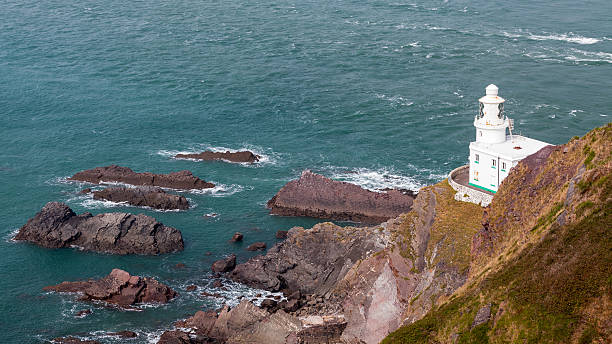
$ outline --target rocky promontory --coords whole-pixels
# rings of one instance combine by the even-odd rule
[[[178,154],[174,156],[174,158],[181,159],[209,160],[221,160],[230,162],[241,163],[254,163],[259,161],[260,156],[253,153],[254,152],[247,151],[229,152],[231,151],[219,152],[209,151],[205,151],[200,153],[186,154]]]
[[[79,299],[87,301],[97,300],[116,305],[123,308],[131,308],[131,306],[141,303],[166,303],[178,295],[176,292],[166,285],[152,278],[144,277],[132,276],[126,271],[119,269],[113,269],[110,274],[98,280],[91,279],[86,281],[64,282],[57,285],[44,287],[43,290],[48,291],[75,293],[79,293],[82,295]]]
[[[309,171],[304,171],[299,179],[287,183],[267,204],[271,214],[287,216],[306,216],[338,220],[371,223],[380,223],[406,212],[410,211],[414,198],[413,196],[394,190],[386,192],[375,192],[364,189],[356,185],[345,182],[335,181]]]
[[[165,226],[151,217],[141,214],[136,215],[125,213],[105,213],[94,216],[90,213],[76,214],[65,204],[57,202],[49,202],[19,230],[14,240],[25,240],[47,248],[77,247],[91,251],[116,254],[159,254],[182,250],[184,246],[181,232],[174,228]]]
[[[187,170],[165,174],[156,174],[148,172],[137,173],[130,169],[131,168],[114,165],[103,167],[98,167],[80,172],[68,178],[68,180],[81,181],[97,184],[108,182],[116,182],[134,185],[142,185],[155,186],[167,188],[188,190],[213,188],[215,185],[200,179]]]
[[[105,200],[113,202],[125,202],[131,205],[138,206],[148,207],[161,210],[185,210],[189,208],[189,203],[186,197],[167,193],[159,187],[145,186],[139,187],[111,187],[101,190],[93,191],[93,198],[97,200]]]

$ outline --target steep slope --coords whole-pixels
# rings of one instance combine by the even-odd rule
[[[394,332],[385,339],[385,343],[605,343],[612,342],[612,177],[612,125],[608,124],[562,146],[548,147],[522,161],[505,180],[483,218],[483,227],[473,238],[469,281],[448,299],[421,319]]]

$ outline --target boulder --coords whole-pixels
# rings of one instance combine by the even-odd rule
[[[141,173],[137,173],[130,169],[131,168],[114,165],[103,167],[98,167],[80,172],[78,172],[67,180],[82,181],[97,184],[108,182],[117,182],[134,185],[142,185],[155,186],[167,188],[188,190],[195,189],[205,189],[214,187],[215,185],[192,175],[192,172],[186,170],[167,174],[155,174],[147,172]]]
[[[410,211],[415,196],[395,190],[384,192],[375,192],[364,189],[356,185],[339,181],[335,181],[309,171],[304,171],[299,179],[287,183],[267,204],[271,214],[286,216],[305,216],[338,220],[369,223],[380,223]]]
[[[116,305],[123,308],[131,308],[130,306],[141,303],[166,303],[178,295],[176,292],[166,285],[161,283],[154,279],[146,277],[131,276],[128,272],[120,269],[113,269],[110,274],[101,279],[97,280],[92,279],[85,281],[67,282],[63,282],[57,285],[44,287],[43,290],[47,291],[75,293],[82,294],[81,300],[91,301],[96,300]]]
[[[249,251],[256,251],[260,250],[263,251],[267,248],[266,243],[262,242],[255,242],[247,247],[246,249]]]
[[[213,272],[222,273],[228,272],[232,270],[233,270],[236,265],[236,255],[232,254],[227,257],[223,259],[215,261],[212,265],[212,270]]]
[[[233,242],[238,242],[243,240],[243,234],[236,232],[232,237],[230,241]]]
[[[248,151],[229,152],[231,151],[222,152],[203,151],[205,152],[190,154],[178,154],[174,156],[174,158],[181,159],[211,160],[221,160],[230,162],[241,163],[254,163],[259,161],[260,156]]]
[[[275,235],[276,238],[279,239],[286,239],[287,237],[288,231],[282,230],[278,230]]]
[[[105,200],[113,202],[124,202],[136,206],[148,207],[161,210],[185,210],[189,208],[189,201],[183,196],[170,194],[158,187],[141,186],[136,188],[120,187],[111,187],[97,191],[93,191],[93,198],[97,200]]]
[[[191,339],[187,333],[177,330],[171,331],[165,331],[161,336],[157,344],[191,344],[202,343]]]
[[[135,338],[138,336],[136,332],[125,330],[124,331],[112,332],[106,333],[106,335],[111,336],[113,336],[123,338]]]
[[[85,309],[77,312],[75,316],[76,317],[82,318],[92,313],[93,312],[89,309]]]
[[[88,212],[77,216],[66,204],[55,202],[49,202],[19,230],[14,240],[25,240],[47,248],[77,247],[91,251],[116,254],[159,254],[183,250],[184,246],[181,232],[174,228],[165,226],[151,217],[142,214],[136,215],[125,213],[105,213],[94,216]]]

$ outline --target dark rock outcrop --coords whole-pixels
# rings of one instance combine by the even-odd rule
[[[136,215],[124,213],[105,213],[94,216],[88,212],[77,216],[66,204],[56,202],[49,202],[21,228],[14,240],[25,240],[47,248],[79,247],[86,250],[116,254],[159,254],[182,250],[184,246],[181,232],[174,228],[165,226],[151,217],[142,214]]]
[[[125,331],[112,332],[106,333],[106,335],[111,336],[113,336],[123,338],[135,338],[138,336],[136,332],[131,331],[127,330],[123,330]]]
[[[277,291],[285,289],[292,291],[298,290],[303,294],[317,293],[322,294],[332,289],[337,281],[342,278],[354,263],[365,257],[367,252],[372,252],[383,247],[378,241],[377,231],[369,228],[340,227],[330,223],[321,223],[308,230],[298,227],[292,228],[289,232],[286,240],[278,243],[268,250],[266,256],[257,256],[242,264],[238,265],[230,275],[232,279],[256,288]]]
[[[158,187],[142,186],[137,188],[117,187],[111,187],[97,191],[93,191],[93,198],[97,200],[107,200],[113,202],[125,202],[131,205],[147,207],[163,210],[185,210],[189,208],[189,202],[185,197],[168,193]]]
[[[203,151],[205,152],[190,154],[178,154],[174,156],[174,158],[183,159],[210,160],[222,160],[230,162],[241,163],[254,163],[259,161],[260,158],[261,157],[249,151],[245,151],[231,152],[229,151],[223,152]]]
[[[262,242],[255,242],[247,247],[246,249],[249,251],[256,251],[260,250],[263,251],[265,250],[267,246],[266,243]]]
[[[113,269],[110,274],[99,280],[93,280],[70,282],[63,282],[57,285],[44,287],[43,290],[48,291],[75,293],[83,294],[81,299],[89,301],[94,300],[102,301],[125,308],[131,308],[131,306],[140,303],[166,303],[178,295],[176,292],[166,285],[161,283],[154,279],[146,277],[131,276],[128,272],[118,269]]]
[[[236,255],[232,254],[227,257],[223,259],[215,261],[212,265],[212,271],[218,273],[224,273],[233,270],[236,265]]]
[[[335,181],[320,175],[315,174],[309,171],[304,171],[299,179],[287,183],[267,204],[271,214],[287,216],[306,216],[339,220],[370,223],[380,223],[406,212],[410,211],[414,197],[395,190],[384,192],[375,192],[364,189],[356,185],[339,181]]]
[[[142,185],[163,187],[167,188],[188,190],[195,189],[205,189],[214,187],[215,185],[200,179],[187,170],[165,174],[155,174],[147,172],[141,173],[137,173],[130,169],[131,168],[114,165],[103,167],[98,167],[80,172],[78,172],[67,180],[82,181],[97,184],[108,182],[117,182],[134,185]]]
[[[83,340],[76,337],[70,336],[66,336],[68,337],[64,337],[54,338],[52,342],[54,343],[63,344],[102,344],[98,341],[94,340]]]
[[[238,232],[232,236],[232,237],[230,241],[233,242],[238,242],[243,240],[243,234]]]
[[[275,235],[276,238],[279,239],[286,239],[287,237],[288,231],[282,230],[278,230]]]

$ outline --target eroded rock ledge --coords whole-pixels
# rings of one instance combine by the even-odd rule
[[[131,306],[141,303],[166,303],[178,295],[174,290],[152,278],[144,277],[132,276],[126,271],[119,269],[113,269],[110,274],[98,280],[91,279],[86,281],[64,282],[57,285],[44,287],[43,290],[48,291],[75,293],[82,294],[80,300],[90,301],[94,300],[103,301],[107,303],[116,305],[123,308],[131,308]]]
[[[107,213],[96,215],[87,212],[77,216],[66,204],[56,202],[49,202],[19,230],[14,240],[25,240],[47,248],[57,248],[77,246],[83,249],[97,252],[117,254],[159,254],[182,250],[184,246],[181,232],[174,228],[165,226],[151,217],[142,214],[136,215],[125,213]]]
[[[189,208],[189,203],[186,197],[167,193],[159,187],[143,186],[133,188],[121,187],[111,187],[101,190],[93,191],[93,198],[97,200],[107,200],[113,202],[125,202],[131,205],[138,206],[148,207],[161,210],[185,210]]]
[[[117,182],[134,185],[144,185],[187,190],[213,188],[215,185],[200,179],[187,170],[165,174],[157,174],[146,172],[140,173],[134,172],[131,168],[114,165],[103,167],[98,167],[80,172],[67,179],[69,180],[82,181],[97,184],[105,182]]]
[[[286,184],[267,204],[271,214],[287,216],[306,216],[339,220],[369,223],[380,223],[395,217],[410,210],[414,199],[413,195],[394,190],[386,192],[375,192],[364,189],[356,185],[339,181],[335,181],[307,170],[303,172],[300,178]]]
[[[200,153],[186,154],[178,154],[174,156],[174,158],[181,159],[211,160],[222,160],[230,162],[241,163],[254,163],[259,161],[260,156],[253,153],[249,151],[245,151],[231,152],[230,151],[222,152],[205,151]]]

